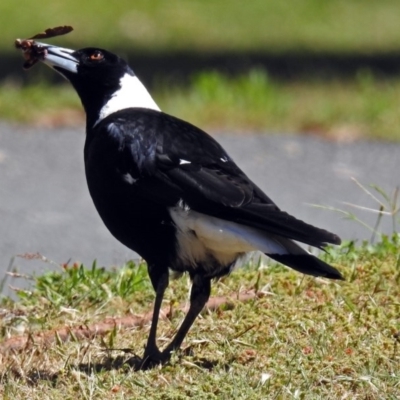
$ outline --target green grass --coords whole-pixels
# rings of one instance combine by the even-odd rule
[[[0,43],[0,50],[12,52],[12,43],[16,37],[28,37],[48,27],[67,24],[72,24],[77,31],[55,41],[67,45],[117,47],[125,47],[149,51],[182,50],[216,51],[227,50],[236,52],[250,50],[273,52],[291,51],[376,52],[397,50],[400,37],[398,26],[398,16],[400,12],[400,3],[396,0],[333,0],[329,1],[311,0],[278,1],[272,0],[253,0],[249,5],[237,0],[193,0],[189,1],[177,0],[162,1],[144,0],[111,2],[104,0],[89,0],[85,2],[74,0],[63,2],[44,0],[39,4],[32,0],[26,0],[18,8],[13,0],[3,0],[0,4],[0,23],[3,39]]]
[[[400,140],[400,79],[378,80],[366,71],[360,72],[354,80],[321,82],[313,80],[307,81],[281,82],[273,81],[263,70],[254,70],[246,74],[232,79],[216,72],[209,72],[196,75],[187,86],[177,86],[161,81],[152,92],[156,100],[164,111],[188,121],[208,131],[243,132],[287,132],[315,134],[329,139],[352,140],[361,138],[374,139]],[[0,87],[0,119],[24,123],[48,126],[64,125],[73,123],[77,126],[84,127],[84,118],[79,100],[70,85],[52,86],[44,83],[23,87],[10,83]]]
[[[13,82],[7,82],[0,86],[0,119],[25,124],[30,124],[42,126],[59,126],[71,124],[71,119],[74,124],[84,125],[84,119],[83,110],[78,97],[72,88],[68,85],[55,86],[44,82],[26,86],[22,86]]]
[[[196,76],[188,88],[166,88],[154,94],[164,110],[210,130],[235,131],[299,132],[310,133],[334,139],[352,140],[359,138],[367,138],[400,140],[400,116],[398,112],[400,105],[400,80],[396,79],[385,81],[377,80],[367,72],[361,72],[355,80],[321,82],[317,81],[277,82],[269,78],[266,72],[255,70],[244,76],[230,79],[218,73],[207,73]]]
[[[213,296],[236,293],[245,288],[258,290],[262,297],[248,302],[236,302],[235,307],[225,307],[213,312],[204,312],[186,338],[185,347],[190,345],[193,355],[174,356],[170,364],[144,372],[136,372],[121,362],[132,356],[119,351],[109,352],[104,348],[131,348],[140,355],[148,333],[148,325],[132,329],[115,329],[103,338],[77,339],[64,343],[58,340],[47,348],[37,345],[12,354],[0,353],[0,394],[3,399],[127,399],[136,398],[159,399],[185,399],[191,397],[198,399],[336,399],[341,398],[364,399],[395,399],[400,397],[399,377],[399,355],[400,235],[395,235],[374,245],[347,243],[330,251],[324,258],[341,270],[346,278],[346,282],[334,282],[306,277],[275,264],[249,265],[213,285]],[[30,333],[33,338],[39,332],[59,326],[75,327],[89,325],[111,315],[116,317],[148,311],[154,296],[146,275],[145,266],[129,264],[120,270],[108,271],[94,267],[88,269],[78,266],[65,267],[58,272],[37,277],[35,287],[30,291],[20,292],[20,301],[3,300],[0,323],[0,336],[2,341],[18,332]],[[165,306],[187,301],[188,281],[185,277],[172,283],[166,294]],[[160,343],[165,343],[170,338],[182,319],[182,312],[174,311],[169,319],[161,322],[159,330]]]
[[[73,47],[96,46],[119,49],[122,55],[125,49],[147,52],[195,51],[202,52],[242,52],[251,51],[263,53],[298,52],[328,52],[344,54],[397,52],[400,39],[397,17],[400,13],[400,2],[393,0],[330,0],[296,0],[288,2],[253,0],[249,6],[238,0],[205,1],[201,0],[185,1],[180,0],[160,1],[138,0],[133,3],[127,0],[111,3],[103,0],[82,2],[75,1],[61,2],[44,0],[41,4],[28,0],[19,8],[10,0],[0,1],[0,21],[3,37],[0,46],[1,52],[16,52],[12,45],[15,37],[27,37],[51,26],[71,24],[76,30],[65,37],[51,39],[52,43]],[[206,130],[245,132],[249,131],[304,132],[335,139],[351,140],[361,138],[399,140],[400,79],[395,78],[388,80],[378,80],[364,71],[355,79],[322,82],[314,80],[294,82],[274,82],[263,72],[253,71],[246,75],[230,79],[217,73],[208,72],[195,76],[189,85],[178,87],[161,81],[153,93],[163,110],[190,121]],[[71,88],[50,86],[45,83],[22,87],[14,83],[4,82],[0,87],[0,119],[44,126],[54,126],[74,123],[82,127],[83,121],[79,101]]]

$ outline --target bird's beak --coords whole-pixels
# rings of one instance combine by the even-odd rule
[[[36,42],[37,45],[42,46],[46,50],[42,62],[53,68],[58,72],[64,75],[62,71],[67,71],[71,73],[77,73],[77,71],[79,60],[72,55],[75,51],[70,49],[49,45],[44,43],[40,43]]]

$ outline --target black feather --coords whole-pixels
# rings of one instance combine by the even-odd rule
[[[343,276],[341,274],[338,270],[321,260],[312,255],[298,255],[288,254],[282,255],[270,254],[266,254],[271,258],[300,272],[306,274],[318,277],[323,277],[331,279],[344,280]]]
[[[213,138],[195,126],[171,116],[157,111],[136,108],[123,110],[113,114],[101,122],[92,134],[97,137],[99,132],[106,130],[111,138],[117,141],[120,156],[113,161],[121,173],[129,173],[137,180],[136,187],[139,195],[162,206],[173,206],[181,199],[193,210],[216,217],[236,222],[320,248],[327,243],[340,244],[340,238],[336,235],[301,221],[283,211],[252,182]],[[181,165],[180,160],[191,162]]]

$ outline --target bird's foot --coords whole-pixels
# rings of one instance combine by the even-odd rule
[[[158,365],[167,363],[170,360],[171,356],[171,351],[166,349],[162,352],[157,348],[148,350],[146,348],[140,367],[141,371],[142,370],[150,369]]]

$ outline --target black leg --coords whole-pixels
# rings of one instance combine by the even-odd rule
[[[169,277],[168,270],[164,271],[156,270],[155,265],[153,268],[149,266],[149,274],[154,288],[156,292],[156,296],[153,311],[152,322],[148,339],[144,354],[142,366],[144,368],[153,363],[162,362],[162,357],[161,353],[158,348],[156,343],[157,327],[163,298],[165,291],[168,286],[169,281]]]
[[[162,353],[164,360],[169,359],[171,352],[175,350],[179,349],[185,337],[193,323],[206,304],[209,298],[211,289],[211,280],[200,275],[194,275],[190,298],[190,307],[186,316],[174,338]]]

